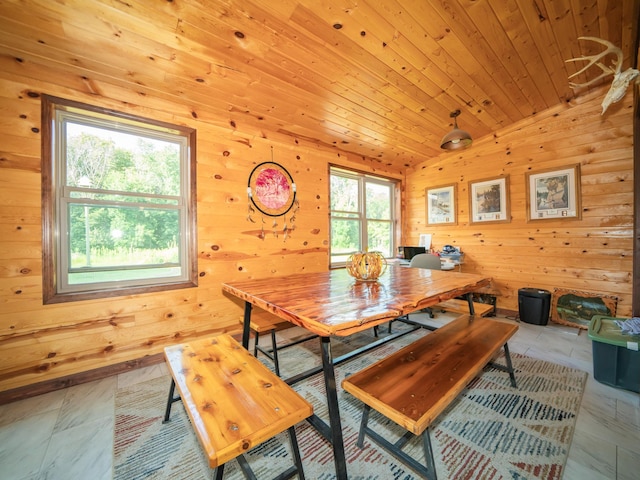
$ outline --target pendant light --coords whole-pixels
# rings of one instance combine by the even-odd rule
[[[447,150],[455,150],[469,147],[472,143],[472,139],[469,133],[458,128],[456,117],[460,115],[461,111],[456,109],[455,111],[450,113],[450,117],[454,119],[454,129],[442,138],[441,144],[441,148]]]

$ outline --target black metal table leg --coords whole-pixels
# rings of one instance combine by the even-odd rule
[[[271,335],[272,349],[272,359],[274,364],[275,372],[278,377],[280,377],[279,361],[278,356],[277,340],[276,335],[276,330],[274,329],[270,331]]]
[[[347,480],[346,461],[338,401],[335,378],[335,374],[331,351],[330,337],[321,337],[321,345],[322,359],[329,415],[331,434],[331,441],[333,448],[337,480]]]
[[[471,316],[475,316],[475,311],[473,303],[473,294],[470,292],[464,295],[466,295],[467,303],[468,301],[469,311]]]
[[[251,317],[252,305],[250,302],[245,302],[244,318],[243,323],[243,327],[242,344],[245,349],[248,349],[250,333],[250,321]]]

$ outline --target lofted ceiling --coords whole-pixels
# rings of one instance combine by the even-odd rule
[[[623,49],[625,69],[630,66],[637,0],[145,0],[24,0],[1,2],[0,13],[0,51],[30,64],[42,64],[69,72],[88,93],[103,94],[103,85],[115,85],[136,92],[142,105],[145,96],[178,99],[196,117],[248,134],[279,132],[374,159],[404,169],[440,154],[440,140],[452,127],[450,112],[460,108],[459,126],[477,139],[584,92],[570,88],[568,76],[580,69],[584,63],[565,63],[566,59],[603,51],[604,46],[577,39],[581,36],[603,37]],[[573,80],[583,83],[602,73],[595,66]]]

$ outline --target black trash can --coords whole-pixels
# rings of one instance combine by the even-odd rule
[[[547,325],[549,317],[551,299],[551,295],[550,291],[533,288],[521,288],[518,292],[519,316],[521,321],[531,324],[540,325]]]

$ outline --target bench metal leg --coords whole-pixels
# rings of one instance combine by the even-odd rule
[[[167,423],[170,419],[171,408],[173,403],[181,400],[181,396],[174,396],[175,390],[175,380],[172,378],[169,392],[167,404],[164,418],[163,423]]]
[[[437,478],[435,467],[435,463],[431,444],[430,439],[429,430],[428,428],[421,434],[425,459],[428,472],[432,472],[432,476],[433,480],[436,480]]]
[[[488,365],[496,369],[509,373],[511,384],[513,388],[517,388],[517,384],[516,382],[514,369],[512,363],[509,350],[507,342],[503,345],[505,356],[506,366],[498,364],[490,361]]]
[[[270,334],[272,346],[270,350],[264,348],[259,345],[259,332],[255,331],[254,355],[257,359],[258,355],[258,352],[262,353],[272,361],[274,365],[276,375],[280,376],[277,341],[275,329],[271,329]]]
[[[295,427],[289,427],[289,433],[290,441],[294,457],[295,465],[295,471],[298,475],[298,480],[305,480],[301,457],[295,431]]]
[[[510,376],[511,382],[511,384],[513,388],[517,388],[517,386],[516,381],[509,350],[508,345],[509,344],[505,343],[504,348],[505,353],[505,357],[507,365],[508,372]]]
[[[388,324],[388,334],[391,334],[392,332],[392,323],[396,320],[390,320]],[[377,339],[378,335],[379,327],[377,326],[375,326],[373,327],[374,331],[374,337],[376,337]],[[433,315],[430,316],[433,318]],[[408,314],[406,317],[408,318]]]
[[[287,480],[292,478],[297,475],[299,480],[305,480],[301,457],[295,431],[295,427],[291,426],[288,431],[294,459],[294,465],[290,467],[278,475],[273,478],[273,480]],[[247,460],[244,455],[240,454],[236,458],[246,480],[258,480],[248,461]],[[225,464],[218,466],[214,472],[214,480],[222,480],[224,472],[224,468]]]
[[[263,354],[273,362],[276,375],[280,376],[279,359],[278,352],[284,349],[303,343],[312,339],[317,338],[317,335],[307,336],[278,346],[277,341],[276,329],[271,329],[270,332],[272,345],[270,349],[259,346],[258,342],[259,336],[258,332],[255,332],[254,356],[257,357],[259,352]]]
[[[365,404],[363,408],[363,412],[362,417],[360,429],[357,442],[357,446],[362,449],[365,435],[365,430],[367,429],[368,419],[371,408],[370,406]]]
[[[257,480],[257,478],[254,473],[249,464],[243,455],[238,455],[236,458],[244,475],[247,480]]]
[[[357,442],[358,448],[363,448],[365,435],[368,435],[373,441],[392,455],[397,459],[417,472],[424,478],[431,480],[437,480],[437,478],[429,434],[427,428],[421,435],[422,439],[426,466],[421,464],[416,460],[401,449],[416,435],[408,431],[393,444],[373,430],[368,425],[368,419],[371,408],[368,404],[364,404],[363,411],[363,415]]]
[[[259,341],[260,335],[258,331],[255,331],[254,338],[254,357],[258,358],[259,345]]]

